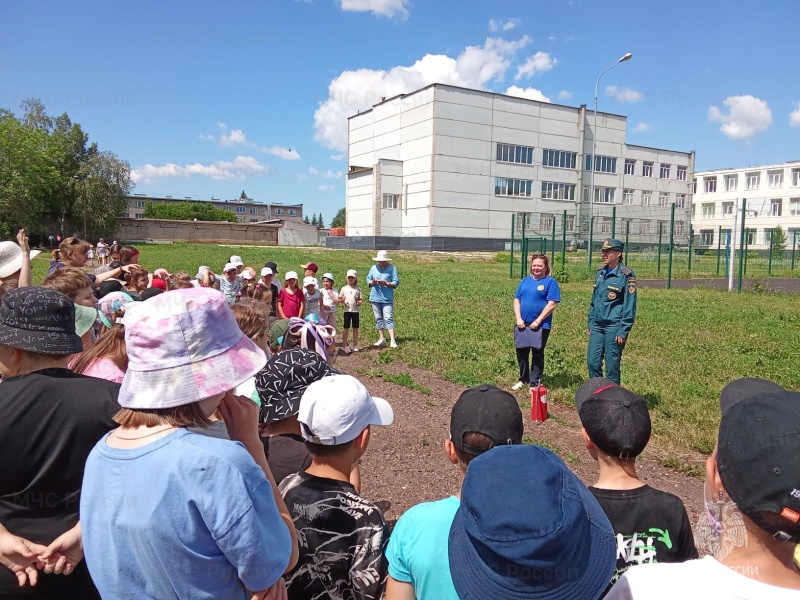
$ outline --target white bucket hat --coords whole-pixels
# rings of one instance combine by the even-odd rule
[[[142,409],[158,409],[175,407],[193,403],[233,389],[256,374],[266,363],[266,355],[239,329],[234,316],[223,295],[217,291],[205,288],[175,290],[155,297],[142,304],[125,317],[125,339],[129,361],[128,368],[119,393],[118,402],[123,408]]]
[[[392,260],[393,259],[389,258],[388,253],[386,250],[379,250],[376,256],[371,260],[378,262],[391,262]]]
[[[2,241],[0,244],[0,279],[4,279],[22,269],[23,254],[19,245],[12,241]],[[31,260],[42,251],[36,250],[31,250],[30,255]]]

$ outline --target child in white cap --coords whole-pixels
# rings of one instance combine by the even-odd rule
[[[229,304],[233,304],[237,301],[241,294],[242,286],[242,280],[238,275],[237,266],[233,263],[227,263],[223,270],[224,275],[220,280],[220,289]]]
[[[333,285],[334,283],[334,277],[332,273],[326,272],[322,277],[322,281],[323,287],[320,291],[322,298],[322,302],[320,318],[321,323],[330,325],[336,328],[337,322],[337,305],[339,302],[339,294]]]
[[[315,315],[314,322],[319,322],[320,318],[320,313],[321,295],[318,287],[318,283],[316,278],[312,276],[306,276],[303,280],[305,308],[305,313],[303,316],[307,318],[310,315]]]
[[[357,271],[353,269],[347,270],[347,285],[343,286],[340,291],[340,302],[344,304],[344,319],[342,337],[342,344],[344,353],[348,354],[359,351],[358,343],[359,331],[359,310],[362,303],[362,293],[357,281]],[[349,346],[349,333],[351,326],[353,330],[353,345]]]

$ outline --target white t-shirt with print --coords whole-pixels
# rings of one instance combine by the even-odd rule
[[[344,312],[359,312],[359,307],[356,302],[362,298],[361,291],[359,286],[352,287],[348,284],[341,288],[339,295],[344,298]]]
[[[303,290],[306,306],[305,310],[307,315],[309,314],[313,314],[320,315],[320,305],[321,295],[318,289],[315,289],[314,294],[309,294],[307,290]]]
[[[322,301],[322,312],[326,314],[334,314],[336,313],[339,294],[335,288],[331,288],[330,290],[324,288],[320,290]]]
[[[794,590],[772,586],[749,578],[744,569],[734,570],[724,565],[710,555],[700,559],[687,561],[683,563],[669,563],[649,564],[633,567],[628,570],[606,596],[606,600],[673,600],[677,599],[752,600],[800,600],[800,590]]]

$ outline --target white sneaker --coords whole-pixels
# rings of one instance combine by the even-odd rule
[[[349,346],[344,346],[343,349],[344,354],[349,354],[352,352],[352,348]]]
[[[360,351],[360,348],[357,346],[353,346],[352,348],[351,346],[352,352],[356,353]]]
[[[392,340],[390,343],[390,348],[397,348],[398,346],[396,342],[397,341]]]
[[[523,383],[525,382],[519,381],[517,383],[513,385],[511,389],[514,391],[517,391],[521,389],[527,384]]]
[[[386,342],[385,338],[381,338],[372,345],[375,347],[381,347],[385,345],[387,343]]]

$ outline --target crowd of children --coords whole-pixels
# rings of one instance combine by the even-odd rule
[[[305,264],[301,289],[297,272],[289,271],[280,285],[275,262],[256,272],[234,255],[218,275],[205,265],[192,280],[186,272],[124,270],[125,282],[109,277],[100,284],[68,264],[53,270],[42,286],[30,286],[28,242],[22,233],[16,249],[0,245],[0,415],[0,462],[0,598],[71,599],[300,599],[419,600],[546,598],[581,599],[719,598],[751,600],[800,598],[800,577],[792,557],[800,536],[800,395],[763,379],[740,379],[726,386],[720,395],[721,420],[717,444],[706,465],[704,529],[716,543],[710,555],[700,558],[681,499],[649,486],[637,476],[636,461],[650,439],[652,424],[644,398],[604,378],[591,379],[577,388],[575,402],[588,455],[599,464],[598,480],[588,487],[551,451],[523,441],[523,416],[515,396],[487,383],[465,390],[453,403],[443,454],[459,470],[460,484],[451,497],[411,507],[390,532],[379,506],[361,493],[360,459],[367,450],[374,427],[391,425],[396,417],[388,400],[372,396],[359,380],[334,368],[330,337],[339,304],[344,304],[346,350],[351,327],[357,349],[359,290],[355,271],[347,271],[348,285],[337,291],[333,274],[326,271],[318,287],[315,263]]]

